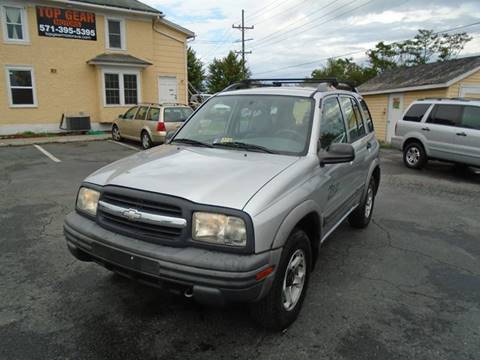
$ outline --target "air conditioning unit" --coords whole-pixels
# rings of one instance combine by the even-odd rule
[[[60,125],[60,129],[68,131],[87,131],[91,130],[91,122],[90,115],[82,112],[74,113],[70,114],[66,113],[62,114],[62,119]]]

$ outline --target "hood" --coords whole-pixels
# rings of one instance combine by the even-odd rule
[[[263,186],[281,172],[296,161],[298,157],[245,151],[170,145],[162,145],[115,162],[91,174],[85,181],[103,186],[108,185],[115,185],[143,190],[180,197],[198,203],[237,209],[242,209],[253,195]]]

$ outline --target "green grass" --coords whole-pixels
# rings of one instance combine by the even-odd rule
[[[385,149],[393,149],[393,146],[389,143],[387,143],[383,141],[379,141],[380,147],[380,148]]]

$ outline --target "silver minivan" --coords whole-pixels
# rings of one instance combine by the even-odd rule
[[[480,166],[480,100],[457,98],[451,99],[440,98],[436,99],[424,99],[416,101],[409,106],[401,120],[396,123],[395,134],[392,138],[392,146],[403,151],[404,162],[407,167],[418,169],[423,167],[429,159],[434,159],[472,166]]]
[[[167,132],[178,129],[188,117],[192,114],[193,110],[189,107],[185,105],[173,103],[172,104],[166,103],[158,104],[152,103],[150,104],[140,104],[131,108],[117,118],[112,125],[112,137],[114,141],[119,141],[123,138],[140,141],[144,149],[148,149],[153,145],[165,142]]]

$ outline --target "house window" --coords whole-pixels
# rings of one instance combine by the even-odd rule
[[[121,105],[119,106],[130,105],[136,105],[139,101],[138,73],[134,73],[112,72],[109,71],[104,73],[104,83],[105,105],[110,106]]]
[[[106,30],[107,37],[106,41],[109,49],[117,49],[124,50],[126,49],[125,42],[124,20],[118,19],[108,19],[107,17],[106,24],[107,32]]]
[[[7,82],[9,93],[10,105],[13,107],[29,107],[36,106],[36,96],[35,92],[33,71],[31,68],[19,67],[7,67]]]
[[[138,100],[137,89],[137,75],[128,74],[124,74],[123,76],[124,84],[124,96],[125,104],[137,104]]]
[[[5,41],[10,42],[28,42],[28,36],[26,18],[26,13],[25,8],[16,6],[3,6],[2,11],[3,16],[4,32],[4,37]]]

